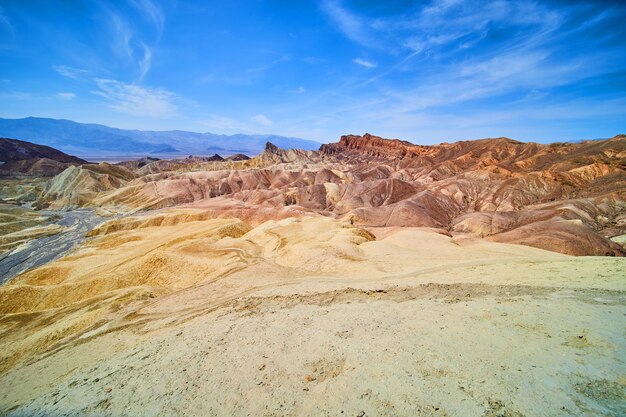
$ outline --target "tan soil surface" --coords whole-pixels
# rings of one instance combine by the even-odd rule
[[[617,416],[626,414],[626,305],[625,258],[574,257],[525,246],[446,236],[428,228],[356,228],[349,223],[318,216],[269,221],[255,227],[236,219],[208,219],[202,210],[178,209],[134,219],[114,220],[92,231],[93,238],[66,257],[16,277],[0,289],[0,413],[11,415],[152,415],[381,416]]]

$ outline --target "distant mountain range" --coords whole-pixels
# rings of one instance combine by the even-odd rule
[[[309,150],[318,150],[320,143],[309,140],[271,135],[247,135],[243,134],[225,135],[174,130],[175,131],[144,131],[112,128],[104,125],[78,123],[70,120],[28,117],[21,119],[0,119],[0,137],[9,137],[52,147],[77,156],[118,155],[122,156],[159,155],[205,155],[218,153],[224,156],[237,153],[255,155],[262,152],[266,142],[271,142],[284,149],[295,148]]]

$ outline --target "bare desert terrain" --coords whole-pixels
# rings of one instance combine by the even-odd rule
[[[368,231],[320,216],[266,222],[254,229],[239,220],[202,220],[202,210],[180,210],[158,215],[166,220],[152,226],[150,216],[111,233],[101,226],[96,237],[68,256],[15,278],[1,289],[3,374],[0,378],[2,411],[11,415],[447,415],[504,416],[539,415],[622,415],[626,409],[624,353],[626,349],[624,258],[574,257],[516,245],[452,238],[424,228],[373,228]]]
[[[3,259],[8,281],[0,286],[0,414],[16,416],[83,415],[214,416],[620,416],[626,414],[626,288],[623,238],[626,227],[624,204],[624,136],[581,144],[537,145],[499,139],[424,147],[373,137],[347,137],[316,152],[279,149],[270,144],[258,158],[216,161],[196,157],[175,161],[146,160],[121,163],[72,165],[47,178],[9,180],[3,188]]]

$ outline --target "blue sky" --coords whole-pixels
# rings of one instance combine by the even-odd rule
[[[626,132],[626,6],[624,2],[526,1],[501,1],[489,2],[446,0],[424,1],[273,0],[219,1],[42,1],[2,0],[0,11],[0,117],[40,116],[106,124],[115,127],[159,130],[176,129],[222,133],[271,133],[330,142],[344,134],[369,132],[385,137],[396,137],[424,144],[485,137],[507,136],[521,140],[547,141],[607,137]]]

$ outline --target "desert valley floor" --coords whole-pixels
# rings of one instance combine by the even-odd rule
[[[318,151],[283,150],[269,144],[259,157],[149,159],[111,164],[91,164],[48,153],[4,162],[0,199],[0,367],[0,414],[16,416],[102,415],[193,416],[617,416],[626,415],[626,251],[626,136],[572,144],[538,145],[501,138],[426,147],[369,136],[346,136]]]

